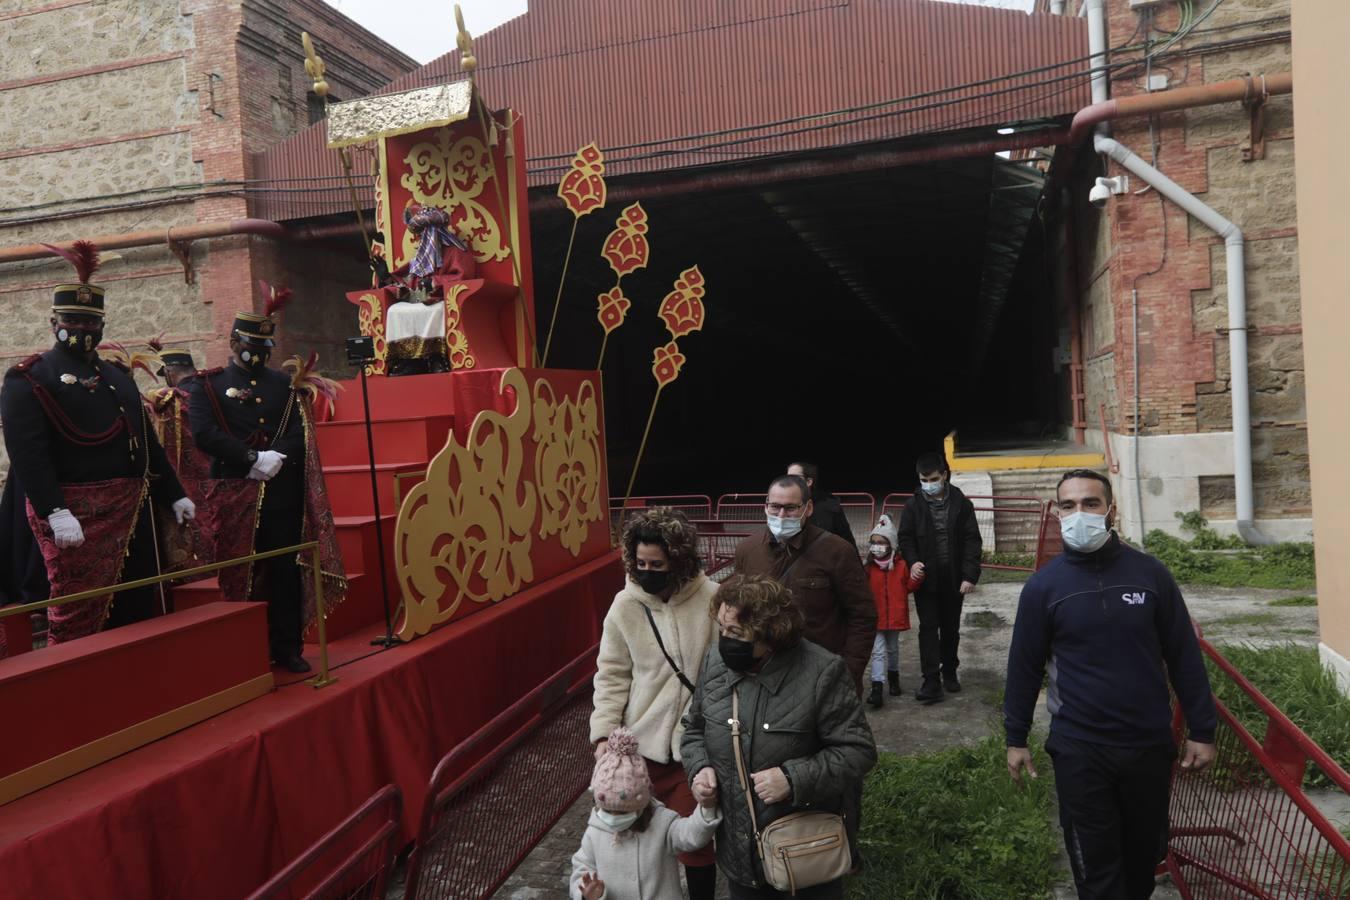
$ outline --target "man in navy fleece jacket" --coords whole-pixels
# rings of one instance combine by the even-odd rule
[[[1111,529],[1115,513],[1110,482],[1096,471],[1076,470],[1064,474],[1057,488],[1056,501],[1066,552],[1028,580],[1021,594],[1009,655],[1004,707],[1008,772],[1020,784],[1022,770],[1036,778],[1026,741],[1047,664],[1049,671],[1047,704],[1052,719],[1046,747],[1054,765],[1061,823],[1080,898],[1147,898],[1153,893],[1155,865],[1165,856],[1171,767],[1178,755],[1170,729],[1169,681],[1184,712],[1189,732],[1180,765],[1197,772],[1214,760],[1215,709],[1201,653],[1183,598],[1173,576],[1160,561],[1123,544]]]

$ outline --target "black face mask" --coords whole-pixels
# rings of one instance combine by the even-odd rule
[[[247,367],[251,369],[259,369],[265,367],[270,355],[270,350],[250,348],[246,347],[241,349],[239,356],[240,361]]]
[[[669,585],[671,573],[666,570],[639,570],[635,574],[635,580],[645,593],[654,595],[659,594]]]
[[[719,652],[726,666],[733,671],[742,672],[749,670],[757,661],[754,655],[754,646],[753,642],[720,635],[718,645]]]
[[[58,346],[71,353],[82,355],[93,352],[103,339],[103,329],[101,324],[93,325],[73,325],[58,322],[54,329],[54,333],[57,340]]]

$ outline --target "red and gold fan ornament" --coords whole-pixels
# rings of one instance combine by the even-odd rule
[[[607,192],[604,176],[604,164],[603,155],[593,141],[577,151],[571,163],[572,167],[560,182],[557,193],[575,217],[579,218],[605,205]]]
[[[680,352],[677,344],[673,341],[663,346],[657,347],[654,352],[652,371],[658,385],[658,391],[677,379],[687,358]]]
[[[690,333],[701,330],[704,318],[704,307],[701,299],[706,290],[703,277],[698,267],[695,266],[682,272],[675,283],[674,288],[664,299],[659,309],[659,315],[664,322],[673,339],[677,340]]]
[[[616,221],[616,227],[607,237],[602,248],[602,253],[619,279],[632,272],[647,267],[650,249],[646,234],[648,230],[648,217],[640,203],[634,203],[624,209]]]
[[[631,301],[623,295],[621,288],[616,287],[607,292],[601,293],[598,297],[599,308],[597,318],[604,329],[607,336],[623,324],[632,305]]]

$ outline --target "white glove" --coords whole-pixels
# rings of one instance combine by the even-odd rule
[[[177,521],[180,525],[195,519],[195,504],[186,496],[174,502],[172,508]]]
[[[81,546],[84,542],[84,536],[81,525],[68,509],[61,508],[52,511],[49,515],[47,520],[53,532],[55,543],[58,549],[64,549]]]
[[[283,465],[286,455],[277,451],[265,450],[258,453],[257,458],[248,474],[248,478],[266,482],[276,475]]]

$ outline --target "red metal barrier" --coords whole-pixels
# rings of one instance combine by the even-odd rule
[[[722,521],[749,521],[764,522],[765,492],[761,492],[722,494],[716,501],[714,517]]]
[[[395,785],[387,785],[366,801],[359,808],[251,895],[248,900],[298,896],[310,900],[383,900],[395,852],[401,812],[401,795]]]
[[[1350,843],[1317,807],[1302,785],[1309,762],[1319,768],[1340,792],[1342,803],[1350,792],[1350,776],[1203,638],[1201,649],[1267,718],[1264,738],[1259,742],[1216,697],[1219,720],[1216,762],[1203,773],[1185,773],[1179,766],[1174,769],[1170,814],[1171,826],[1166,868],[1183,897],[1210,900],[1214,898],[1344,898],[1350,895]],[[1183,734],[1179,712],[1176,722],[1178,741]]]
[[[671,495],[669,496],[651,496],[615,497],[610,499],[610,517],[611,533],[617,537],[628,517],[636,511],[653,507],[662,506],[678,510],[691,520],[714,518],[712,499],[707,495]]]
[[[594,760],[588,738],[596,644],[478,730],[439,761],[429,783],[423,817],[409,866],[405,897],[465,900],[490,896],[588,786]]]

